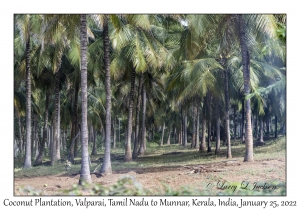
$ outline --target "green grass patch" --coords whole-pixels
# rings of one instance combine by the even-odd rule
[[[112,169],[117,170],[156,167],[165,166],[178,166],[198,164],[204,164],[222,161],[222,160],[226,159],[226,155],[227,147],[222,146],[219,154],[215,156],[214,147],[214,143],[212,143],[212,152],[203,151],[199,151],[195,149],[191,149],[189,145],[185,147],[181,145],[176,144],[160,146],[154,143],[147,143],[147,151],[144,156],[130,162],[123,162],[124,150],[119,148],[111,150],[112,158]],[[75,160],[75,164],[73,164],[71,170],[66,172],[62,161],[53,166],[48,165],[36,166],[29,169],[22,169],[22,163],[21,159],[15,159],[15,168],[14,173],[15,177],[32,177],[67,173],[71,174],[80,172],[80,163],[81,159],[78,156]],[[277,139],[266,141],[265,145],[254,147],[254,159],[257,160],[279,158],[285,157],[286,149],[286,140],[284,136]],[[245,144],[236,144],[236,146],[232,146],[232,153],[233,159],[243,159],[245,152]],[[104,151],[100,151],[98,155],[91,156],[91,172],[93,172],[98,165],[101,164],[101,159],[103,156]],[[45,157],[44,162],[49,161],[49,158]],[[255,173],[255,171],[248,171],[247,173]],[[65,160],[65,157],[61,158]]]

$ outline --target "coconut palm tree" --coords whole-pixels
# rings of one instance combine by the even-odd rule
[[[31,49],[33,41],[38,41],[33,39],[32,41],[33,37],[37,37],[40,32],[41,25],[42,19],[40,15],[32,15],[26,14],[28,15],[15,15],[15,24],[17,31],[22,38],[23,42],[23,46],[26,46],[24,51],[25,55],[26,71],[26,145],[25,158],[23,168],[29,168],[32,166],[31,159],[31,69],[30,67]],[[36,34],[36,36],[32,35]]]
[[[110,54],[108,28],[108,16],[106,16],[102,19],[104,19],[103,26],[103,35],[104,57],[105,79],[106,102],[106,110],[105,131],[105,147],[104,160],[100,170],[101,175],[102,174],[110,174],[112,173],[110,156],[111,146],[111,93],[111,82],[110,76],[111,78],[110,71]]]
[[[81,53],[80,51],[81,59],[81,94],[82,110],[81,131],[81,141],[82,149],[81,162],[82,160],[81,167],[81,171],[80,175],[79,184],[83,184],[84,182],[89,183],[93,182],[92,181],[90,173],[90,168],[88,158],[89,160],[88,147],[88,135],[87,114],[87,23],[86,16],[87,15],[83,14],[80,17],[80,41]]]

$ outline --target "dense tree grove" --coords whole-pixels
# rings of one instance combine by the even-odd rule
[[[49,157],[53,166],[63,158],[73,162],[75,157],[81,156],[81,170],[80,183],[91,182],[89,159],[90,154],[94,155],[104,146],[104,158],[99,174],[112,174],[111,161],[111,148],[124,148],[124,161],[130,161],[144,155],[147,151],[147,142],[155,142],[160,145],[169,144],[180,144],[184,146],[219,154],[222,144],[227,147],[227,158],[232,158],[231,146],[238,141],[246,145],[244,161],[253,161],[253,144],[264,144],[264,139],[275,138],[279,135],[285,135],[286,123],[286,15],[232,14],[205,15],[121,14],[57,15],[19,14],[14,17],[14,138],[15,157],[21,157],[24,161],[24,168],[29,168],[43,163],[44,157]]]

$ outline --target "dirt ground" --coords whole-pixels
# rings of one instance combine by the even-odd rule
[[[189,186],[201,190],[226,187],[226,184],[231,182],[240,183],[249,183],[253,185],[256,181],[261,183],[274,181],[279,182],[286,182],[286,164],[285,159],[273,159],[257,160],[253,162],[243,162],[242,159],[237,159],[232,161],[224,161],[216,163],[201,165],[195,165],[171,167],[158,167],[130,169],[114,171],[112,175],[102,177],[92,174],[92,179],[94,183],[99,183],[106,186],[114,184],[119,179],[125,176],[132,176],[147,189],[154,191],[161,189],[163,189],[163,183],[169,186],[173,189],[177,189],[184,186]],[[43,195],[59,195],[63,189],[70,189],[74,184],[78,184],[80,174],[66,174],[27,178],[14,178],[14,189],[15,195],[20,195],[19,188],[21,187],[30,186],[37,190],[41,190]]]

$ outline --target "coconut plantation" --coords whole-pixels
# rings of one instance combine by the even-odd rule
[[[280,14],[77,14],[14,14],[14,134],[14,195],[245,195],[286,195],[286,15]]]

